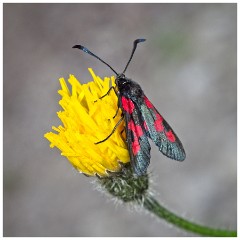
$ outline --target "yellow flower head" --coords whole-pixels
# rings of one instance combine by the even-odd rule
[[[121,170],[121,163],[126,163],[130,160],[125,140],[126,138],[124,131],[124,121],[122,121],[110,138],[103,142],[98,144],[94,144],[104,139],[112,132],[115,125],[117,124],[121,117],[120,110],[117,116],[113,118],[117,110],[117,97],[114,91],[110,91],[106,97],[99,99],[101,96],[105,95],[111,86],[115,86],[115,77],[107,78],[106,76],[103,80],[94,74],[93,70],[89,69],[94,81],[84,84],[82,84],[71,74],[68,81],[72,87],[71,93],[63,77],[60,79],[61,89],[57,92],[63,97],[59,102],[63,110],[56,113],[62,122],[62,126],[51,128],[57,132],[49,132],[44,135],[51,143],[50,147],[56,147],[60,149],[61,155],[65,156],[76,169],[84,174],[92,176],[97,174],[102,177],[108,175],[108,171],[113,172],[117,172]]]

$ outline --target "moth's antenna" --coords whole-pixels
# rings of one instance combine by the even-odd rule
[[[123,74],[124,74],[128,66],[131,61],[135,51],[138,43],[146,41],[146,39],[136,39],[133,43],[133,47],[131,55],[129,60],[123,72]]]
[[[81,50],[84,51],[84,52],[89,54],[90,55],[91,55],[99,60],[106,65],[117,75],[117,72],[108,64],[100,58],[94,54],[85,47],[81,45],[76,45],[71,48],[76,48]]]

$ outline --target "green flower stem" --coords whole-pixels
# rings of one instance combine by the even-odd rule
[[[215,229],[199,225],[191,222],[182,218],[171,212],[159,204],[153,197],[149,196],[147,196],[144,200],[143,204],[145,208],[159,217],[170,223],[171,223],[183,229],[200,235],[212,237],[234,237],[238,236],[236,231],[217,229]]]
[[[99,178],[99,182],[102,186],[110,194],[118,199],[120,199],[124,202],[131,202],[137,204],[142,205],[148,210],[164,220],[180,228],[194,233],[200,235],[212,237],[237,237],[237,232],[235,231],[219,229],[215,229],[208,227],[202,226],[184,219],[171,212],[159,204],[148,192],[149,180],[148,175],[138,176],[139,177],[134,176],[132,169],[130,164],[125,164],[123,168],[121,173],[116,173],[116,174],[106,178]]]

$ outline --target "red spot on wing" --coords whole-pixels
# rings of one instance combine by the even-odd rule
[[[128,128],[133,131],[134,127],[134,123],[132,119],[128,124]]]
[[[138,153],[140,149],[140,145],[138,141],[139,140],[137,140],[133,142],[132,145],[132,149],[134,156]]]
[[[167,139],[171,142],[175,142],[176,139],[174,134],[173,134],[172,130],[168,130],[170,131],[166,132]]]
[[[142,126],[136,125],[135,124],[132,119],[128,124],[128,129],[129,127],[130,131],[131,129],[134,135],[134,137],[138,138],[142,136],[143,135],[143,131],[141,127]]]
[[[133,135],[132,150],[134,155],[136,155],[140,150],[139,138],[143,135],[143,131],[141,126],[137,125],[132,121],[134,120],[131,120],[128,124],[128,129],[132,131]]]
[[[155,113],[156,120],[154,122],[154,127],[157,132],[162,132],[164,129],[163,123],[163,119],[161,115],[157,112],[153,105],[146,96],[144,96],[144,100],[147,107],[151,109],[153,109],[154,115]],[[148,131],[148,129],[146,124],[144,121],[144,126],[147,131]]]
[[[131,100],[124,97],[123,96],[121,100],[122,102],[122,106],[124,110],[130,114],[132,114],[135,107],[133,102]]]
[[[152,104],[146,96],[144,96],[144,100],[147,107],[150,108],[154,108],[153,104]]]
[[[161,115],[157,113],[156,114],[156,119],[154,123],[154,128],[155,126],[156,131],[161,132],[164,130],[163,121],[163,119]]]

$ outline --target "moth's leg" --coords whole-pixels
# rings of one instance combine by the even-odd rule
[[[121,108],[119,96],[118,98],[118,107],[116,112],[114,116],[113,115],[113,120],[117,115],[118,113],[120,108]],[[123,115],[124,114],[121,114],[121,118]]]
[[[119,104],[116,112],[114,116],[113,115],[113,119],[117,116],[119,109],[119,107],[120,109]]]
[[[114,86],[110,87],[107,93],[99,98],[100,99],[101,99],[108,95],[111,90],[113,89],[118,98],[118,108],[114,116],[113,115],[113,120],[117,115],[120,107],[119,94],[119,93],[116,89],[116,87],[112,87]]]
[[[115,89],[112,85],[107,92],[107,93],[100,97],[99,99],[101,99],[108,95],[112,89]]]
[[[96,144],[97,144],[101,143],[105,141],[109,138],[111,137],[111,136],[115,131],[122,121],[123,121],[124,117],[123,115],[113,129],[109,136],[108,136],[104,139],[100,141],[95,143]]]
[[[118,95],[116,91],[115,87],[111,86],[107,92],[107,93],[100,97],[99,99],[101,99],[108,95],[109,95],[110,92],[113,88],[116,94],[117,95]],[[93,101],[96,102],[97,102],[97,100]]]
[[[114,91],[118,98],[118,105],[117,103],[118,107],[118,108],[114,116],[113,115],[113,119],[117,116],[119,109],[120,108],[121,108],[120,99],[119,95],[120,97],[119,91],[116,90],[116,88],[114,88]],[[121,118],[123,115],[122,113]]]

